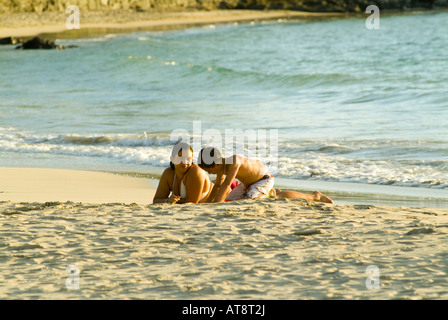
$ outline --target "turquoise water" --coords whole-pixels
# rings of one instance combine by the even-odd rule
[[[327,206],[269,199],[259,203],[227,203],[205,211],[202,205],[156,206],[48,202],[44,204],[0,203],[0,247],[2,251],[0,269],[0,299],[317,299],[446,299],[446,215],[432,210],[403,209],[393,213],[376,205],[448,207],[448,13],[381,17],[381,30],[367,30],[364,19],[358,18],[316,22],[282,21],[209,26],[176,31],[128,33],[58,41],[62,44],[76,44],[80,48],[57,51],[15,51],[13,46],[0,46],[0,166],[48,167],[146,173],[159,172],[168,165],[174,130],[184,129],[197,139],[212,128],[218,133],[256,131],[278,134],[276,184],[290,188],[328,191],[337,204],[354,202],[367,204],[350,211],[346,206]],[[368,266],[380,268],[380,290],[368,290]],[[69,266],[80,270],[80,290],[68,290]],[[201,125],[199,136],[194,129]]]
[[[144,32],[56,41],[61,44],[75,44],[80,48],[54,51],[16,51],[13,46],[0,46],[0,166],[55,167],[145,172],[149,170],[160,170],[168,165],[173,130],[182,129],[194,134],[194,123],[200,122],[201,130],[214,129],[224,134],[226,130],[262,130],[278,133],[278,154],[275,176],[285,179],[443,189],[448,189],[448,13],[424,14],[381,17],[381,30],[368,30],[362,18],[308,22],[298,20],[220,25],[162,32]]]

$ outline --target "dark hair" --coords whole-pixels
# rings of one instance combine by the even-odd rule
[[[190,144],[186,143],[182,141],[178,141],[174,146],[171,153],[171,157],[174,157],[180,153],[184,153],[182,152],[185,151],[190,150],[193,154],[193,150]],[[171,160],[170,162],[170,166],[174,171],[174,164]]]
[[[222,156],[218,149],[217,149],[213,147],[205,147],[199,152],[198,159],[198,165],[202,168],[204,169],[209,168],[214,168],[216,164],[222,164]]]

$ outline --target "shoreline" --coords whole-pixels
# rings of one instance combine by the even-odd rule
[[[0,25],[0,38],[9,37],[30,37],[42,35],[48,36],[57,34],[69,38],[78,38],[93,35],[122,32],[126,33],[140,31],[161,31],[179,29],[204,25],[283,19],[318,19],[341,18],[350,15],[346,13],[320,13],[280,10],[265,11],[253,10],[226,10],[171,12],[166,13],[154,12],[139,12],[128,10],[114,11],[80,13],[80,29],[67,30],[65,23],[69,15],[64,13],[55,13],[51,12],[39,14],[33,13],[27,13],[4,15],[3,21]],[[23,21],[27,21],[25,27]]]
[[[24,299],[215,299],[446,299],[446,233],[448,210],[403,208],[380,206],[353,206],[313,203],[298,199],[263,199],[255,202],[246,200],[223,203],[173,205],[165,204],[147,205],[112,203],[97,204],[68,202],[24,203],[0,202],[1,229],[4,235],[2,245],[2,264],[0,298]],[[366,283],[368,266],[377,268],[381,275],[380,290],[370,290]],[[70,287],[67,269],[70,265],[78,270],[79,288]]]
[[[55,201],[60,202],[103,203],[118,203],[146,205],[151,205],[158,183],[157,175],[153,172],[126,172],[82,169],[0,167],[0,202],[6,201],[17,202],[37,202],[42,203]],[[276,182],[276,188],[293,190],[308,193],[318,190],[331,197],[338,206],[387,206],[398,210],[403,208],[417,210],[448,210],[448,203],[444,197],[445,190],[415,190],[411,188],[401,187],[318,181],[307,181],[303,180],[291,181],[287,179],[278,178]]]
[[[84,44],[86,50],[51,52],[17,52],[12,45],[3,48],[5,105],[0,132],[2,159],[0,166],[0,241],[1,253],[0,299],[153,300],[347,300],[448,299],[448,257],[446,248],[448,228],[448,190],[443,166],[446,140],[433,138],[445,122],[430,120],[439,113],[444,96],[437,89],[444,88],[439,61],[413,69],[412,59],[401,60],[401,49],[425,59],[421,47],[431,39],[433,57],[445,57],[437,33],[426,40],[425,33],[413,33],[415,25],[432,31],[445,24],[445,14],[385,17],[379,45],[393,44],[384,51],[369,50],[380,59],[364,59],[361,48],[370,49],[380,32],[372,32],[374,39],[352,46],[366,32],[363,17],[309,23],[302,20],[263,22],[204,27],[163,33],[121,34],[95,38],[66,41]],[[204,119],[202,130],[194,130],[193,137],[203,133],[219,117],[248,106],[248,117],[260,113],[259,129],[280,129],[279,153],[292,161],[278,157],[276,174],[275,186],[307,193],[315,188],[334,199],[334,204],[294,199],[267,199],[179,205],[151,204],[160,172],[166,169],[173,139],[167,140],[170,128],[190,129],[189,119]],[[255,64],[240,64],[245,72],[269,66],[262,76],[229,72],[210,76],[206,67],[232,66],[248,60]],[[324,69],[331,75],[301,82],[302,77],[279,77],[257,85],[267,74],[303,74]],[[288,60],[300,44],[314,48],[303,52],[307,69],[295,72],[296,65]],[[219,125],[217,130],[246,128],[244,114]],[[258,55],[227,49],[241,47],[269,52],[275,45],[286,54]],[[382,69],[392,70],[372,84],[369,66],[378,64]],[[185,60],[201,67],[188,69],[158,63],[170,60],[184,66]],[[331,42],[349,49],[350,53],[323,50]],[[347,63],[322,63],[340,52]],[[311,118],[325,110],[332,111],[315,123]],[[354,30],[360,24],[356,37],[336,37]],[[287,37],[302,34],[300,29],[307,29],[301,42]],[[435,198],[447,208],[433,208],[430,201]],[[388,94],[368,99],[368,93],[383,91]],[[111,29],[81,29],[81,32],[107,32]],[[408,77],[409,64],[419,77]],[[142,41],[153,38],[154,50]],[[264,42],[267,34],[281,41]],[[285,65],[270,69],[270,64],[279,61]],[[366,81],[361,84],[360,71],[366,71]],[[395,45],[393,36],[405,30]],[[180,315],[180,309],[172,309],[174,318]],[[288,112],[289,117],[277,116],[279,111]],[[336,125],[325,125],[326,120],[336,120]],[[143,60],[126,59],[134,54]],[[238,37],[228,37],[237,28]],[[351,71],[351,61],[360,65]],[[405,109],[414,96],[416,103]],[[425,41],[414,41],[412,34]],[[389,54],[391,63],[382,59]],[[398,46],[403,41],[413,45]]]
[[[128,203],[151,204],[157,186],[152,185],[152,180],[141,178],[132,177],[97,171],[62,169],[34,168],[22,168],[0,167],[0,201],[25,202],[51,202],[55,201],[64,202],[113,203]]]
[[[65,23],[69,15],[64,12],[24,13],[0,14],[0,38],[30,38],[36,36],[43,36],[49,38],[78,38],[113,33],[126,33],[142,31],[163,31],[202,26],[211,24],[244,23],[255,21],[285,20],[300,19],[313,21],[357,17],[368,17],[367,13],[335,12],[312,12],[285,10],[219,10],[203,11],[199,10],[175,12],[139,12],[131,10],[109,10],[107,11],[93,11],[80,14],[80,29],[67,30]],[[414,9],[409,11],[393,10],[384,10],[383,15],[392,15],[427,14],[443,12],[448,9]]]
[[[399,207],[366,204],[360,205],[329,204],[296,199],[276,199],[244,200],[219,203],[174,205],[144,203],[137,198],[151,199],[148,192],[152,188],[145,179],[122,177],[110,173],[55,169],[0,168],[0,227],[3,233],[3,270],[0,274],[0,298],[42,299],[284,299],[446,299],[446,230],[448,219],[448,209]],[[366,282],[369,265],[381,271],[381,290],[370,290]],[[69,287],[67,267],[78,269],[79,288]],[[4,200],[5,191],[25,199]],[[67,200],[67,192],[78,199]],[[31,200],[32,193],[40,197]],[[66,196],[55,198],[57,194]]]

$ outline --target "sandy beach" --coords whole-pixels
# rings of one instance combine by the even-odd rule
[[[365,205],[345,205],[335,204],[312,203],[302,200],[271,199],[214,204],[150,205],[155,186],[146,179],[119,176],[111,173],[47,169],[0,168],[0,245],[2,249],[0,273],[0,299],[444,299],[448,298],[446,287],[447,264],[446,239],[448,224],[448,210],[440,209],[396,207]],[[76,266],[79,288],[74,288],[67,270],[69,266]],[[369,266],[378,272],[372,275],[366,271]]]
[[[0,38],[7,37],[30,37],[42,34],[64,33],[62,37],[80,37],[86,35],[137,31],[177,29],[212,24],[259,21],[260,20],[290,19],[294,18],[307,19],[324,19],[345,17],[347,13],[319,13],[279,10],[268,11],[252,10],[225,10],[203,11],[171,12],[141,12],[117,10],[103,11],[80,12],[80,29],[67,30],[66,21],[69,15],[65,13],[45,12],[40,14],[34,13],[2,14],[0,20]]]
[[[412,207],[398,191],[391,200],[402,197],[400,206],[386,205],[371,192],[363,193],[359,204],[343,204],[342,199],[333,196],[334,204],[315,203],[299,199],[267,199],[255,201],[239,201],[215,204],[153,205],[152,201],[158,181],[107,172],[55,169],[0,167],[0,299],[177,299],[271,299],[276,300],[307,299],[447,299],[448,254],[446,248],[448,228],[448,209],[427,207]],[[222,23],[248,22],[258,20],[301,18],[318,19],[339,18],[347,14],[276,11],[225,10],[163,13],[120,11],[81,13],[81,30],[66,30],[66,13],[20,14],[0,16],[0,37],[30,37],[43,34],[59,39],[109,33],[168,29]]]
[[[21,168],[0,168],[0,201],[29,202],[67,201],[82,202],[104,203],[117,202],[129,204],[131,203],[148,204],[152,203],[153,198],[156,186],[151,180],[139,178],[128,177],[110,173],[75,170],[49,169]]]

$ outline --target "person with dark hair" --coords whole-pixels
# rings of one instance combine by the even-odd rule
[[[268,197],[274,185],[274,179],[273,175],[269,173],[268,169],[259,161],[236,155],[225,158],[222,156],[218,149],[211,147],[206,147],[200,151],[198,159],[198,165],[210,174],[216,174],[217,176],[215,184],[206,202],[219,202],[246,199],[258,199]],[[230,186],[234,179],[237,179],[242,183],[232,190]]]
[[[201,150],[198,157],[198,165],[209,174],[216,174],[217,176],[214,186],[206,202],[218,202],[245,199],[257,199],[269,197],[274,198],[306,199],[307,200],[328,203],[333,203],[332,199],[318,191],[313,192],[313,194],[307,194],[289,190],[274,189],[274,178],[263,164],[258,161],[235,155],[224,159],[218,149],[211,147],[206,147]],[[230,184],[236,178],[242,182],[237,187],[229,188]]]
[[[173,147],[170,159],[170,167],[164,170],[160,179],[156,192],[154,196],[153,203],[198,203],[205,202],[211,191],[212,184],[207,174],[197,165],[193,163],[193,150],[191,146],[184,142],[179,142]]]

